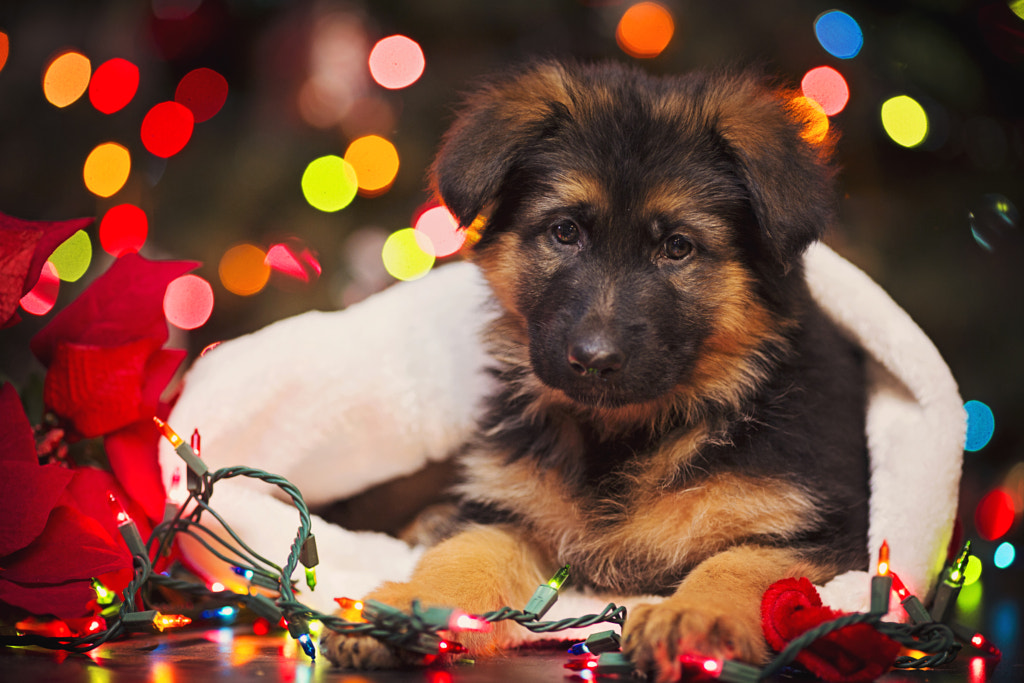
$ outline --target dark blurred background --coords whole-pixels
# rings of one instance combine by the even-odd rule
[[[0,211],[24,218],[53,220],[96,215],[89,235],[94,256],[79,281],[61,284],[57,311],[113,261],[100,247],[97,225],[109,207],[132,202],[148,215],[149,234],[141,253],[149,258],[202,260],[196,273],[212,284],[215,304],[207,324],[171,339],[195,356],[203,347],[307,310],[341,308],[394,281],[381,264],[380,247],[388,233],[408,226],[429,199],[425,171],[458,97],[479,76],[540,55],[634,61],[653,72],[665,73],[715,65],[762,63],[796,85],[813,66],[830,65],[849,83],[850,101],[831,121],[841,132],[841,221],[827,241],[884,286],[934,340],[958,380],[964,399],[987,403],[995,417],[994,436],[980,451],[967,453],[960,515],[986,569],[1008,595],[1012,638],[1018,638],[1020,558],[997,568],[995,549],[1021,547],[1020,517],[1024,492],[1024,253],[1019,212],[1024,202],[1024,1],[911,0],[900,2],[781,0],[659,1],[673,18],[674,32],[666,49],[651,59],[628,56],[616,41],[616,27],[631,3],[624,0],[427,1],[111,0],[105,2],[4,0],[0,5],[0,28],[9,47],[0,72]],[[401,165],[389,191],[357,198],[340,212],[321,212],[307,203],[299,184],[308,163],[326,154],[343,155],[351,140],[372,132],[393,142]],[[213,69],[228,81],[227,102],[211,119],[198,123],[184,150],[166,159],[149,154],[140,141],[139,127],[149,107],[173,97],[181,77],[199,67]],[[124,109],[108,115],[98,112],[85,95],[63,108],[43,97],[42,76],[53,57],[70,48],[87,56],[93,69],[113,58],[127,59],[140,69],[139,90]],[[266,287],[249,297],[229,292],[218,277],[218,265],[226,250],[239,243],[289,245],[295,255],[309,249],[322,273],[307,258],[298,277],[274,271]],[[420,43],[427,63],[421,78],[408,87],[389,91],[373,82],[366,67],[367,54],[377,39],[401,33]],[[97,143],[117,141],[131,152],[132,170],[125,187],[109,198],[98,198],[83,185],[83,162]],[[929,123],[925,140],[911,149],[896,144],[882,125],[880,105],[894,95],[909,95],[923,106]],[[53,315],[32,316],[0,334],[0,371],[19,382],[41,369],[28,352],[28,339]],[[815,20],[832,8],[849,13],[863,32],[863,48],[850,59],[832,57],[815,36]],[[980,539],[975,510],[985,495],[1001,486],[1010,496],[1015,524],[998,538]]]

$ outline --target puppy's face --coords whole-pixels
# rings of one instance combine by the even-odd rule
[[[828,176],[819,153],[800,138],[800,124],[777,95],[743,76],[734,81],[698,77],[660,81],[621,67],[567,68],[546,64],[485,89],[474,98],[450,132],[434,167],[441,198],[466,225],[482,210],[491,213],[473,252],[512,322],[503,331],[525,350],[532,373],[547,387],[586,407],[611,408],[655,402],[677,394],[733,386],[755,371],[757,349],[777,331],[780,312],[773,302],[800,252],[828,222]]]

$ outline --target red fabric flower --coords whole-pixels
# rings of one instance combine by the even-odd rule
[[[154,262],[132,253],[120,258],[32,339],[31,350],[48,368],[44,386],[44,401],[48,408],[65,420],[79,435],[86,437],[104,436],[109,465],[132,499],[141,502],[149,519],[158,520],[162,515],[165,499],[157,461],[158,433],[151,421],[152,416],[166,413],[160,403],[160,396],[185,356],[185,351],[162,349],[169,335],[163,308],[163,297],[169,282],[197,266],[195,262],[178,261]]]
[[[85,228],[92,223],[93,218],[82,218],[65,221],[27,221],[0,213],[0,328],[10,326],[20,320],[17,310],[19,300],[32,289],[38,280],[44,263],[55,249],[77,231]]]
[[[0,390],[0,511],[0,601],[23,608],[34,614],[50,614],[63,618],[84,617],[92,613],[90,603],[96,598],[91,586],[91,578],[100,578],[111,590],[122,591],[133,575],[130,553],[117,531],[106,497],[109,490],[126,502],[128,497],[110,474],[94,468],[66,469],[57,465],[38,465],[31,427],[13,387],[7,383]],[[143,519],[139,530],[146,536],[150,529]]]
[[[830,683],[862,683],[874,680],[889,670],[900,650],[900,645],[867,624],[854,624],[833,632],[817,640],[797,655],[796,660],[817,676]],[[807,578],[790,578],[776,582],[765,592],[762,602],[762,625],[768,644],[777,651],[784,649],[788,643],[807,631],[823,623],[839,617],[844,613],[823,606],[819,594]]]

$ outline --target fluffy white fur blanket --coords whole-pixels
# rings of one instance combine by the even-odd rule
[[[241,463],[279,474],[297,485],[311,505],[328,503],[421,468],[426,462],[445,458],[472,430],[479,401],[489,388],[477,335],[491,313],[486,287],[474,265],[460,263],[444,266],[420,280],[396,286],[342,312],[309,312],[271,325],[255,333],[222,344],[194,363],[168,424],[183,434],[200,429],[203,457],[212,469]],[[870,554],[874,557],[884,538],[890,543],[892,566],[912,591],[925,597],[944,561],[956,510],[966,418],[956,384],[934,345],[901,308],[864,273],[820,243],[806,253],[806,275],[816,300],[868,356],[867,428],[871,459]],[[421,551],[393,538],[373,532],[353,532],[313,518],[320,559],[317,589],[299,597],[313,608],[332,612],[335,596],[360,597],[384,579],[401,580],[409,574]],[[269,485],[239,478],[218,483],[211,504],[241,537],[259,551],[283,562],[297,530],[297,514]],[[866,610],[870,596],[868,572],[849,572],[819,588],[825,605],[849,611]],[[597,612],[609,601],[630,605],[644,596],[588,595],[567,591],[548,615],[553,618]],[[213,580],[236,586],[239,578],[195,543],[185,543],[184,553]],[[161,463],[166,482],[181,463],[166,442],[161,447]]]

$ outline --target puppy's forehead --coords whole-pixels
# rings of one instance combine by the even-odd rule
[[[744,192],[728,165],[710,152],[681,143],[675,148],[663,147],[658,155],[649,155],[645,149],[637,149],[626,140],[621,144],[580,144],[577,136],[557,150],[550,150],[531,169],[538,181],[526,204],[530,220],[561,218],[591,219],[593,229],[601,231],[602,227],[630,228],[630,232],[643,231],[651,241],[659,241],[675,232],[684,232],[712,247],[728,243],[729,223],[728,218],[744,200]]]
[[[610,206],[607,181],[601,178],[596,174],[581,168],[563,167],[549,171],[546,182],[541,183],[541,189],[531,202],[533,211],[539,214],[549,215],[565,212],[570,209],[585,207],[596,212],[608,211]]]

